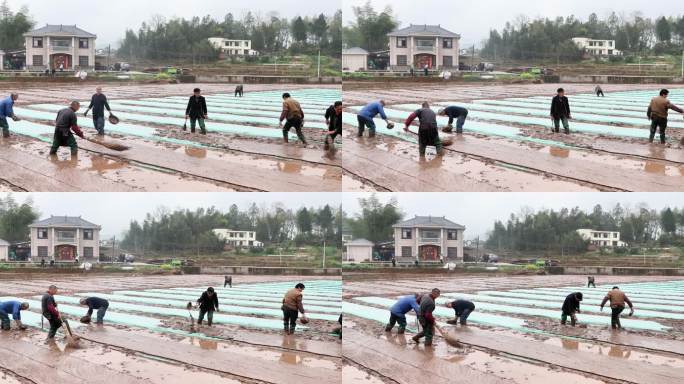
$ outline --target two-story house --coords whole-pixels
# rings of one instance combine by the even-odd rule
[[[222,55],[227,56],[257,56],[258,52],[252,49],[251,40],[241,40],[229,39],[217,37],[213,37],[208,39],[211,45],[215,48],[221,51]]]
[[[586,53],[591,56],[618,56],[622,55],[622,51],[615,49],[615,40],[607,40],[593,39],[581,37],[576,37],[571,40],[581,49]]]
[[[411,67],[417,69],[423,69],[426,65],[430,69],[442,69],[459,70],[459,55],[460,35],[445,29],[438,25],[412,25],[389,33],[390,65],[391,69],[407,69]]]
[[[437,262],[441,260],[446,261],[463,261],[463,237],[465,226],[452,222],[444,217],[420,216],[415,217],[394,225],[395,256],[397,260],[406,261],[410,259],[417,261]]]
[[[616,231],[601,231],[589,229],[577,229],[576,231],[584,240],[589,240],[590,244],[600,247],[622,247],[627,245],[626,243],[620,240],[620,232]]]
[[[71,71],[76,69],[93,70],[95,65],[95,45],[96,35],[85,31],[74,25],[48,25],[35,29],[24,34],[26,51],[26,69],[36,71],[41,71],[48,69]]]
[[[218,238],[226,241],[226,245],[229,245],[233,247],[246,248],[258,248],[263,247],[263,243],[257,240],[256,239],[256,231],[243,231],[228,229],[212,229],[213,232]]]
[[[52,216],[46,219],[37,221],[30,225],[31,253],[33,259],[60,262],[69,262],[99,259],[99,240],[101,227],[85,220],[80,217],[62,216]]]

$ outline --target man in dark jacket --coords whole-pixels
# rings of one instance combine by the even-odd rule
[[[226,286],[230,286],[228,287],[232,288],[232,276],[230,276],[226,275],[225,277],[224,275],[224,289]]]
[[[553,97],[551,105],[550,115],[553,120],[554,128],[554,132],[558,133],[560,128],[560,123],[562,122],[564,129],[565,135],[570,133],[568,120],[572,119],[569,104],[568,98],[565,96],[563,87],[557,90],[557,95]]]
[[[213,321],[213,311],[219,311],[219,304],[218,299],[213,287],[209,287],[206,291],[202,293],[201,297],[197,301],[200,309],[197,324],[201,325],[204,318],[205,314],[207,315],[207,322],[210,327]]]
[[[61,315],[57,309],[57,304],[54,297],[58,290],[55,285],[51,285],[41,299],[41,303],[42,315],[48,320],[50,327],[47,338],[48,340],[53,339],[57,331],[62,325]]]
[[[464,299],[460,299],[444,304],[448,308],[452,308],[455,313],[455,319],[447,321],[447,323],[456,325],[460,319],[461,326],[467,325],[467,319],[474,310],[475,306],[473,302]]]
[[[441,130],[448,133],[452,132],[453,127],[452,126],[454,119],[457,119],[456,134],[463,134],[463,127],[469,111],[465,108],[457,106],[449,106],[439,110],[437,115],[444,116],[448,116],[449,120],[448,125]]]
[[[199,123],[200,129],[200,134],[206,134],[205,121],[208,117],[208,113],[205,98],[201,95],[201,91],[199,88],[195,88],[193,92],[193,96],[191,96],[188,102],[186,109],[186,119],[190,119],[191,132],[194,133],[195,131],[196,124]]]
[[[328,151],[331,147],[334,148],[334,141],[336,137],[342,133],[342,101],[337,101],[327,109],[325,115],[326,124],[328,125],[328,131],[326,134],[324,149]]]
[[[243,85],[241,84],[236,86],[235,91],[234,97],[237,97],[239,95],[241,98],[243,95]]]
[[[87,298],[83,298],[80,300],[80,304],[88,307],[88,310],[86,316],[88,319],[91,317],[94,310],[97,310],[96,324],[103,324],[103,319],[105,315],[108,308],[109,304],[108,300],[97,297],[89,297]]]
[[[434,327],[436,320],[433,315],[433,311],[435,310],[435,301],[440,295],[440,289],[434,288],[430,294],[424,294],[420,300],[420,312],[418,316],[419,323],[423,329],[411,339],[417,343],[418,343],[422,337],[425,337],[425,346],[431,346],[434,333]]]
[[[88,112],[92,109],[93,111],[93,123],[98,135],[104,135],[105,120],[104,113],[105,107],[111,116],[111,110],[106,97],[102,92],[102,88],[97,86],[96,92],[91,98],[90,104],[84,114],[87,117]]]
[[[302,321],[308,322],[303,305],[303,291],[306,286],[302,283],[297,283],[294,288],[288,290],[283,297],[281,308],[283,312],[284,329],[286,334],[294,334],[296,326],[296,321],[300,312],[302,315]]]
[[[426,146],[435,146],[438,154],[441,155],[443,152],[442,144],[439,138],[439,136],[435,112],[431,110],[427,102],[423,102],[422,108],[417,110],[410,115],[405,122],[404,131],[409,132],[409,127],[415,118],[419,118],[419,129],[418,133],[419,139],[419,153],[421,157],[425,157]]]
[[[52,146],[51,145],[50,155],[56,155],[60,146],[69,146],[71,150],[71,155],[77,155],[78,149],[78,145],[71,131],[81,138],[85,138],[83,133],[77,123],[77,118],[76,113],[80,108],[80,103],[77,101],[72,101],[69,108],[65,108],[59,111],[57,115],[55,129]]]
[[[577,322],[576,313],[580,313],[580,303],[583,298],[583,294],[580,292],[575,292],[568,295],[565,299],[562,306],[561,324],[565,325],[568,315],[571,319],[571,324],[574,328]]]

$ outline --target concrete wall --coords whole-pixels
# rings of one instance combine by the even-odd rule
[[[684,268],[674,268],[628,267],[595,266],[558,266],[546,268],[550,274],[567,274],[590,275],[675,275],[684,276]]]
[[[682,83],[682,79],[678,77],[658,76],[632,76],[626,75],[622,76],[618,75],[557,75],[553,76],[544,76],[544,82],[549,83],[589,83],[594,84],[598,83],[605,84],[659,84]]]
[[[296,268],[274,267],[237,266],[214,266],[212,267],[200,267],[200,274],[214,274],[237,275],[247,275],[251,274],[262,275],[341,275],[341,268]]]
[[[330,76],[314,77],[286,76],[256,76],[234,75],[197,75],[195,78],[196,81],[202,83],[225,83],[262,84],[341,84],[343,78]]]

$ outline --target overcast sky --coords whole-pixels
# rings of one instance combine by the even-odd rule
[[[535,210],[544,209],[560,209],[564,207],[572,208],[576,206],[591,211],[596,204],[601,204],[604,209],[612,208],[618,202],[624,207],[635,207],[645,201],[651,209],[660,209],[666,206],[675,207],[684,207],[684,193],[523,193],[507,192],[505,193],[378,193],[377,195],[384,203],[393,197],[397,198],[399,206],[407,218],[415,216],[443,216],[455,222],[466,226],[465,239],[472,239],[479,235],[484,236],[493,226],[495,220],[507,220],[511,213],[520,213],[522,207],[529,207]],[[344,209],[350,217],[359,212],[358,197],[370,197],[369,193],[345,193],[342,201]]]
[[[412,24],[439,24],[445,28],[462,35],[461,46],[477,45],[487,38],[490,29],[502,29],[507,21],[513,21],[517,16],[522,14],[532,18],[539,16],[552,18],[571,15],[584,20],[593,12],[602,18],[614,10],[618,14],[630,15],[633,11],[641,11],[644,16],[653,17],[676,15],[684,12],[681,0],[668,0],[652,2],[641,0],[547,0],[543,1],[517,0],[423,0],[419,1],[393,0],[372,0],[375,10],[381,11],[389,4],[403,27]],[[354,18],[352,7],[365,4],[366,0],[344,0],[343,14],[345,25]]]
[[[253,202],[260,206],[264,203],[268,206],[280,202],[289,208],[295,210],[303,206],[312,207],[321,207],[325,205],[338,206],[341,201],[341,193],[163,193],[143,192],[141,193],[12,193],[16,200],[22,202],[30,195],[33,199],[35,207],[39,210],[41,219],[54,215],[80,216],[84,219],[102,226],[101,238],[108,238],[114,235],[119,236],[128,228],[130,222],[135,219],[142,221],[147,213],[154,212],[157,207],[188,209],[215,207],[226,212],[233,203],[242,209],[248,208]],[[3,198],[8,194],[0,193]]]
[[[271,0],[207,0],[199,1],[177,0],[115,0],[111,1],[79,0],[58,1],[50,0],[9,0],[10,7],[15,10],[24,5],[28,5],[30,14],[38,27],[47,24],[75,24],[85,30],[99,36],[96,42],[97,48],[103,48],[110,44],[115,48],[123,37],[127,28],[137,30],[144,21],[148,21],[154,15],[161,15],[168,18],[176,16],[186,18],[210,15],[221,21],[228,12],[232,13],[235,18],[240,18],[249,11],[265,16],[274,11],[280,15],[290,18],[297,15],[310,16],[322,13],[331,15],[341,7],[341,0],[301,0],[293,1]]]

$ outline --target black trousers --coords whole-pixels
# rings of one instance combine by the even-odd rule
[[[50,328],[48,334],[48,339],[53,339],[56,334],[57,330],[63,325],[62,320],[58,318],[56,318],[50,314],[48,315],[44,315],[48,321],[50,326]]]
[[[306,144],[305,138],[302,132],[302,118],[290,118],[292,119],[287,119],[285,124],[283,128],[283,137],[287,143],[288,139],[288,134],[291,128],[295,128],[298,137],[302,143]]]
[[[620,319],[620,315],[626,307],[622,306],[614,306],[616,307],[611,307],[611,327],[615,329],[616,328],[621,328]]]
[[[665,139],[665,133],[667,126],[668,121],[666,118],[656,117],[652,117],[651,124],[649,142],[653,142],[657,129],[659,129],[661,143],[664,144],[666,140]]]
[[[287,329],[294,330],[296,326],[296,322],[298,318],[298,310],[295,309],[295,310],[287,308],[288,307],[283,307],[282,310],[283,310],[283,314],[284,328]]]

